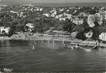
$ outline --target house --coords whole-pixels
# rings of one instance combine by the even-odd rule
[[[59,18],[60,21],[65,21],[67,19],[65,18]]]
[[[36,11],[43,11],[43,8],[37,7],[36,6]]]
[[[27,23],[24,28],[26,32],[27,31],[32,32],[34,29],[34,24],[30,23]]]
[[[97,13],[95,14],[96,20],[100,26],[101,25],[103,24],[103,15],[105,20],[105,14],[101,15],[100,13]]]
[[[50,12],[51,13],[51,17],[55,17],[57,13],[57,11],[55,10]]]
[[[95,16],[93,15],[88,15],[87,22],[89,26],[89,27],[93,28],[95,26],[94,21],[95,23]]]
[[[60,12],[64,11],[64,8],[60,8],[59,10]]]
[[[92,38],[93,34],[93,33],[94,32],[90,31],[84,34],[87,39],[88,39]]]
[[[47,17],[50,17],[50,15],[51,14],[47,13],[42,14]]]
[[[106,41],[106,32],[102,32],[99,36],[99,39],[103,41]]]
[[[71,19],[72,17],[72,15],[70,14],[64,13],[64,15],[67,19]]]
[[[77,17],[76,17],[72,19],[72,22],[77,25],[80,25],[84,23],[84,20]]]
[[[104,18],[106,21],[106,11],[104,11]]]
[[[10,31],[10,27],[6,27],[2,26],[1,28],[0,26],[0,34],[3,35],[8,35]]]
[[[88,14],[84,12],[80,12],[79,15],[79,16],[83,17],[87,17],[88,15]]]

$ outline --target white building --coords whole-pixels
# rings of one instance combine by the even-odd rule
[[[93,35],[93,33],[94,32],[90,31],[84,34],[86,38],[90,39]]]
[[[82,19],[78,19],[80,18],[76,17],[72,19],[72,22],[77,25],[80,25],[84,23],[84,20]]]
[[[74,31],[76,32],[72,32],[71,35],[72,38],[76,38],[76,37],[78,33],[78,31]]]
[[[104,18],[106,21],[106,11],[104,11]]]
[[[0,26],[0,34],[9,34],[10,28],[11,27],[6,27],[2,26],[1,28]]]
[[[64,13],[64,16],[66,16],[66,18],[71,19],[72,17],[72,15],[70,14]]]
[[[18,14],[18,12],[14,11],[11,10],[10,13]]]
[[[95,14],[96,20],[100,26],[101,25],[103,24],[103,18],[104,14],[102,15],[99,13],[97,13]]]
[[[102,32],[99,36],[99,39],[103,41],[106,41],[106,32]]]
[[[50,17],[50,15],[51,14],[47,13],[42,14],[47,17]]]
[[[90,28],[91,26],[92,28],[96,25],[94,23],[95,21],[95,16],[93,15],[89,15],[87,21],[87,22]]]
[[[34,29],[34,24],[30,23],[27,23],[25,27],[28,27],[24,29],[26,30],[24,31],[30,31],[31,33]]]

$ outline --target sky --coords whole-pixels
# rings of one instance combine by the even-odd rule
[[[15,3],[18,2],[19,3],[26,2],[27,3],[31,3],[29,2],[34,3],[82,3],[87,2],[85,3],[94,2],[99,2],[100,3],[101,2],[106,3],[106,0],[0,0],[0,2]]]
[[[28,1],[37,2],[46,3],[44,2],[51,3],[74,3],[87,2],[106,2],[106,0],[25,0]]]

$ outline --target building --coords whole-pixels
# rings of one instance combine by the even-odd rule
[[[103,23],[103,19],[104,13],[102,16],[100,13],[96,13],[95,15],[97,23],[100,25],[104,24]],[[105,18],[105,17],[104,16],[104,18]]]
[[[99,36],[99,39],[103,41],[106,41],[106,32],[102,32]]]
[[[72,19],[72,22],[77,25],[80,25],[84,23],[84,20],[77,17],[76,17]]]
[[[90,31],[84,34],[87,39],[91,39],[93,35],[93,33],[94,32]]]
[[[27,31],[32,32],[34,29],[34,24],[30,23],[27,23],[24,28],[26,32]]]
[[[8,35],[10,31],[10,27],[6,27],[2,26],[1,28],[0,26],[0,35]]]
[[[95,20],[95,16],[93,15],[89,15],[87,19],[87,22],[90,28],[91,26],[91,28],[95,27],[95,23],[94,25]]]

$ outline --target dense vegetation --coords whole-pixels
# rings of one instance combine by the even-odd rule
[[[84,33],[89,32],[91,30],[92,30],[94,34],[93,33],[92,39],[98,39],[98,35],[103,31],[105,31],[105,26],[106,20],[104,19],[101,21],[103,22],[101,26],[98,24],[98,20],[95,19],[94,24],[95,22],[95,27],[89,27],[89,23],[88,25],[87,20],[89,14],[90,15],[95,15],[95,14],[100,12],[101,11],[105,12],[105,7],[103,10],[100,6],[100,8],[94,7],[61,7],[57,8],[43,7],[38,7],[38,8],[34,6],[6,6],[8,7],[3,7],[0,13],[0,26],[11,27],[10,34],[11,35],[15,33],[16,32],[25,32],[25,28],[24,28],[27,23],[31,23],[34,24],[34,28],[33,32],[36,33],[36,32],[43,33],[48,30],[52,27],[56,28],[55,29],[55,30],[59,30],[66,31],[70,32],[70,33],[78,31],[78,35],[76,36],[77,38],[85,40],[87,38],[84,35]],[[83,19],[83,24],[78,25],[74,23],[73,22],[74,17],[77,17],[79,19]],[[71,18],[67,18],[62,14],[70,14],[66,16],[72,15],[71,16]],[[50,15],[48,16],[46,16],[42,14],[47,13]],[[53,9],[55,14],[56,13],[54,16],[49,16],[52,15],[53,15]],[[56,16],[58,16],[60,15],[62,16],[57,19]],[[65,18],[65,20],[58,20],[61,18]],[[86,16],[84,16],[84,15],[85,14],[86,15],[88,15]],[[102,30],[100,29],[101,27],[102,29]],[[80,13],[84,13],[82,14]]]

